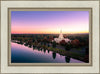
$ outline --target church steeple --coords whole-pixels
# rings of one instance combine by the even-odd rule
[[[62,39],[64,38],[62,32],[62,30],[60,30],[59,38]]]
[[[65,40],[66,44],[67,42],[71,42],[71,40],[67,38],[64,38],[63,35],[62,29],[60,29],[59,32],[60,33],[58,38],[54,38],[54,40],[52,40],[57,42],[55,43],[59,43],[63,40]]]
[[[67,38],[64,38],[63,35],[62,29],[60,29],[59,32],[60,33],[58,38],[54,38],[54,40],[52,40],[57,42],[55,43],[59,43],[63,40],[65,40],[66,44],[67,42],[71,42],[71,40]]]

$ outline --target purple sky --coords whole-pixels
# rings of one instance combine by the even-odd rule
[[[60,29],[62,29],[62,32],[66,34],[67,33],[88,33],[89,31],[89,12],[87,11],[12,11],[11,14],[11,33],[16,33],[14,34],[19,33],[17,34],[27,33],[40,34],[40,33],[44,34],[42,33],[51,34],[56,34],[60,32]]]

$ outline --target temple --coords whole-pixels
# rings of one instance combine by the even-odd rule
[[[62,30],[61,30],[58,38],[54,38],[54,40],[56,43],[60,43],[60,41],[65,40],[66,44],[68,42],[71,42],[71,40],[67,38],[64,38],[62,32]]]

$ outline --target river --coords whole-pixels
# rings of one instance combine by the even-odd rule
[[[26,46],[19,44],[11,42],[11,63],[85,63],[83,62],[72,58],[66,57],[68,56],[63,56],[57,53],[54,53],[54,52],[42,49],[41,50],[39,49],[34,48],[30,48],[27,46]]]

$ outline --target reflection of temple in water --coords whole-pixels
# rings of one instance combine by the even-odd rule
[[[62,32],[62,30],[61,30],[58,38],[54,38],[53,42],[54,40],[56,43],[60,43],[60,41],[65,40],[65,42],[71,42],[71,40],[67,38],[64,38]]]

